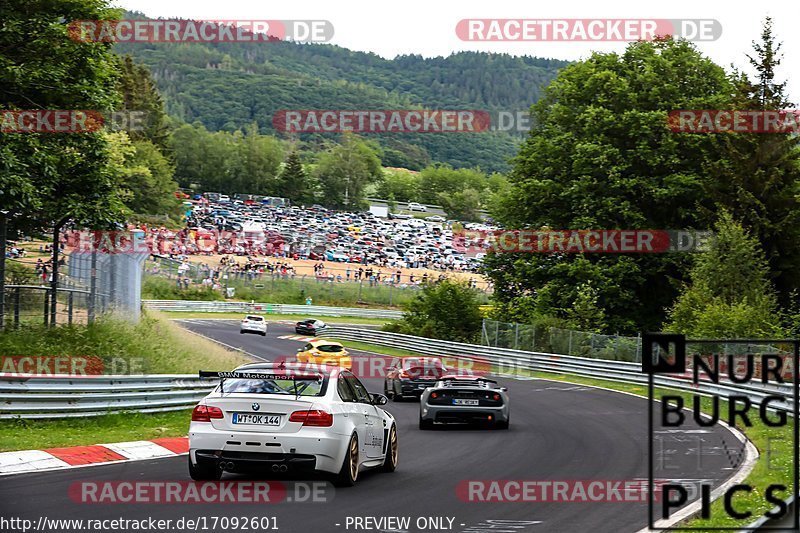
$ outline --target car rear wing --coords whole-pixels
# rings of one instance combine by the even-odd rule
[[[229,372],[213,371],[199,371],[199,376],[201,379],[208,378],[220,378],[220,390],[224,392],[224,385],[225,379],[249,379],[272,380],[292,380],[294,390],[297,391],[297,398],[301,397],[297,385],[298,380],[305,380],[324,381],[324,375],[320,373],[302,373],[296,372],[291,369],[283,370],[279,373],[255,372],[227,371]]]
[[[496,380],[488,378],[482,377],[475,378],[450,376],[446,376],[439,379],[439,381],[447,382],[448,381],[476,382],[490,383],[495,384],[499,384]]]
[[[319,373],[298,373],[289,369],[283,372],[279,373],[251,372],[231,371],[224,372],[222,371],[199,371],[199,376],[201,379],[208,378],[233,379],[256,379],[279,380],[284,379],[307,380],[318,380],[323,379],[323,375]]]

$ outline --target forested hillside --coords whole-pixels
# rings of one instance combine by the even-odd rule
[[[428,59],[413,55],[388,60],[371,53],[354,52],[337,46],[318,44],[310,45],[277,41],[268,43],[117,44],[117,52],[130,54],[150,68],[166,103],[168,114],[187,122],[199,121],[209,129],[232,131],[256,122],[261,133],[272,133],[272,115],[282,109],[393,109],[423,106],[430,108],[464,108],[514,112],[526,110],[537,101],[541,90],[567,62],[540,58],[468,52]],[[508,159],[515,154],[521,135],[508,133],[422,134],[394,134],[380,136],[385,165],[419,169],[433,161],[445,162],[457,167],[479,166],[487,171],[508,170]],[[303,134],[302,140],[312,143],[322,142],[322,135]]]

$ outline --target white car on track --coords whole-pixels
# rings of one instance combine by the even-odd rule
[[[200,372],[200,378],[219,377],[221,383],[194,408],[189,430],[189,474],[194,480],[219,480],[224,471],[233,472],[263,471],[280,473],[285,472],[314,471],[333,475],[336,485],[353,486],[361,469],[378,467],[388,472],[396,470],[398,459],[398,443],[396,423],[393,416],[381,408],[388,401],[383,394],[370,394],[361,382],[349,371],[337,367],[297,364],[254,363],[239,367],[233,372]]]
[[[241,321],[240,328],[240,334],[249,333],[257,333],[263,336],[265,336],[267,332],[267,322],[263,316],[255,315],[248,315]]]

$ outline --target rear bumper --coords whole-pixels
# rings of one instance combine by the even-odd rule
[[[211,464],[232,472],[238,471],[307,472],[315,471],[317,459],[314,455],[297,454],[244,452],[213,450],[195,450],[194,455],[196,464],[207,465]]]
[[[420,382],[408,380],[407,381],[401,380],[399,385],[400,393],[404,396],[415,396],[418,398],[420,397],[426,388],[434,386],[435,382],[428,383],[426,382]]]
[[[240,326],[240,331],[247,333],[266,333],[267,329],[268,328],[260,328],[245,326]]]
[[[193,422],[190,427],[189,438],[190,457],[193,463],[230,461],[243,470],[271,469],[272,465],[284,465],[294,470],[315,470],[338,474],[343,462],[349,440],[348,435],[341,435],[306,427],[295,433],[265,433],[216,430],[203,424]]]
[[[509,420],[509,411],[508,406],[492,407],[439,406],[426,405],[421,406],[421,419],[426,420],[444,423],[474,423],[487,422],[491,423],[506,422]]]

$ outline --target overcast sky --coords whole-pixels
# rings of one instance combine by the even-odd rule
[[[336,33],[331,43],[355,50],[373,52],[387,58],[414,53],[429,57],[465,50],[497,52],[572,60],[585,58],[593,51],[623,51],[626,43],[568,42],[496,42],[474,43],[461,41],[455,34],[456,23],[464,18],[557,19],[571,18],[716,19],[722,24],[722,35],[717,41],[696,43],[700,51],[727,69],[732,64],[751,73],[744,55],[751,52],[751,41],[758,39],[763,18],[768,15],[773,18],[776,36],[783,44],[783,62],[778,72],[780,81],[787,80],[789,72],[797,73],[789,81],[788,94],[796,106],[800,99],[800,33],[793,25],[798,6],[792,2],[748,4],[745,10],[734,2],[717,0],[673,0],[649,4],[639,1],[609,0],[562,0],[547,2],[531,0],[405,0],[398,2],[383,2],[356,0],[271,0],[113,0],[117,5],[142,12],[151,17],[176,17],[200,19],[247,19],[251,20],[324,19],[332,22]]]

